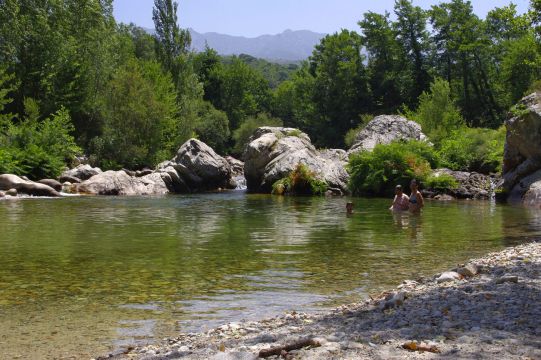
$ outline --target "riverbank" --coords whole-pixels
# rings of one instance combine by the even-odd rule
[[[368,301],[343,306],[321,315],[293,313],[258,322],[231,323],[205,333],[184,334],[161,345],[132,349],[128,353],[112,356],[118,359],[255,359],[274,348],[288,359],[318,359],[431,358],[446,357],[455,359],[464,358],[537,359],[541,357],[541,243],[531,243],[514,247],[476,259],[454,270],[428,278],[405,281],[393,291],[371,296]],[[308,346],[286,352],[278,347],[293,347]]]

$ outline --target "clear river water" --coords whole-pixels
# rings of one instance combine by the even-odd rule
[[[147,197],[85,197],[0,201],[0,359],[92,358],[133,345],[151,343],[182,332],[203,331],[227,322],[260,319],[290,311],[318,311],[347,302],[359,301],[372,293],[398,285],[402,280],[431,275],[474,257],[541,236],[541,212],[496,204],[490,201],[428,202],[422,216],[396,216],[388,211],[390,199],[355,199],[355,214],[347,217],[344,204],[351,198],[278,197],[234,192],[185,196]]]

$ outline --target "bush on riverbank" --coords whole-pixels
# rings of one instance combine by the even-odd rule
[[[81,151],[71,134],[74,129],[68,112],[63,108],[50,117],[39,121],[39,107],[33,99],[29,98],[25,100],[25,116],[21,118],[19,122],[14,121],[4,121],[0,123],[0,173],[7,173],[27,176],[34,181],[45,178],[56,178],[63,170],[67,163]]]
[[[474,171],[487,174],[492,173],[501,172],[506,130],[503,126],[498,130],[475,128],[463,128],[456,130],[447,138],[442,140],[439,146],[439,153],[442,161],[442,165],[453,170],[468,171]]]
[[[389,196],[393,194],[395,186],[399,184],[406,188],[413,178],[423,182],[430,177],[433,168],[438,167],[440,161],[437,153],[428,143],[418,141],[404,142],[399,141],[386,145],[378,144],[371,153],[366,151],[351,155],[348,170],[351,174],[349,185],[351,192],[356,195]]]
[[[326,182],[316,178],[314,173],[304,164],[298,164],[296,168],[287,176],[282,179],[275,182],[272,187],[273,188],[272,193],[276,195],[283,195],[287,194],[294,195],[323,195],[328,190],[328,186]]]

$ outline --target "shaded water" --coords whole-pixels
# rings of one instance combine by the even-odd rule
[[[181,332],[205,330],[226,322],[268,317],[288,310],[317,311],[340,303],[362,299],[369,293],[396,285],[403,279],[433,274],[476,256],[541,235],[541,217],[539,213],[485,202],[428,203],[422,217],[394,216],[388,212],[389,200],[356,198],[356,213],[350,217],[345,216],[345,198],[288,198],[230,192],[229,193],[151,198],[72,198],[57,200],[0,201],[0,358],[88,358],[130,345],[156,341]]]

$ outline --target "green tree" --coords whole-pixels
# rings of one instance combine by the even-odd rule
[[[309,60],[309,72],[315,79],[312,92],[315,112],[315,117],[308,124],[310,134],[314,135],[316,143],[321,146],[332,146],[343,145],[343,139],[346,131],[359,122],[361,113],[365,111],[370,105],[370,96],[367,73],[363,62],[364,58],[361,53],[362,47],[362,39],[356,32],[345,30],[341,32],[326,36],[316,48]]]
[[[171,73],[176,86],[178,87],[178,81],[180,76],[181,66],[179,63],[179,58],[188,53],[189,46],[191,45],[191,37],[189,31],[185,29],[181,29],[178,24],[178,19],[177,15],[178,5],[177,1],[167,0],[154,0],[153,17],[156,32],[155,36],[158,56],[165,69]]]
[[[407,98],[409,90],[413,85],[411,80],[404,70],[406,66],[405,56],[397,39],[397,34],[393,29],[389,18],[391,14],[387,13],[383,15],[370,12],[364,14],[363,20],[359,22],[363,34],[362,40],[368,54],[368,65],[369,81],[372,92],[372,108],[378,112],[385,113],[394,113],[400,106],[404,102],[408,102]]]
[[[410,104],[415,103],[415,100],[428,88],[430,81],[430,76],[428,72],[430,47],[428,42],[429,34],[426,28],[428,13],[417,6],[413,6],[411,0],[395,0],[394,12],[398,20],[392,25],[396,32],[398,42],[402,45],[405,56],[412,75],[413,82],[409,94]]]
[[[256,71],[237,58],[234,58],[230,65],[215,67],[209,76],[214,80],[213,87],[217,93],[214,98],[209,99],[217,109],[221,110],[226,112],[229,119],[231,129],[237,129],[247,117],[256,115],[269,109],[271,102],[271,95],[268,83],[261,74]]]
[[[465,123],[461,115],[452,98],[451,90],[448,82],[438,78],[430,85],[430,92],[423,92],[419,99],[419,106],[415,112],[406,112],[406,116],[420,124],[424,133],[428,135],[431,141],[434,141],[437,145],[444,139],[449,136],[455,130],[464,127]]]
[[[94,139],[92,144],[93,152],[103,167],[110,168],[126,167],[135,169],[145,166],[154,166],[157,162],[170,158],[179,144],[186,140],[192,133],[187,134],[183,131],[184,126],[178,116],[179,111],[176,102],[176,96],[170,75],[164,74],[159,64],[154,62],[143,62],[132,60],[120,68],[109,83],[104,102],[105,121],[102,135]]]

